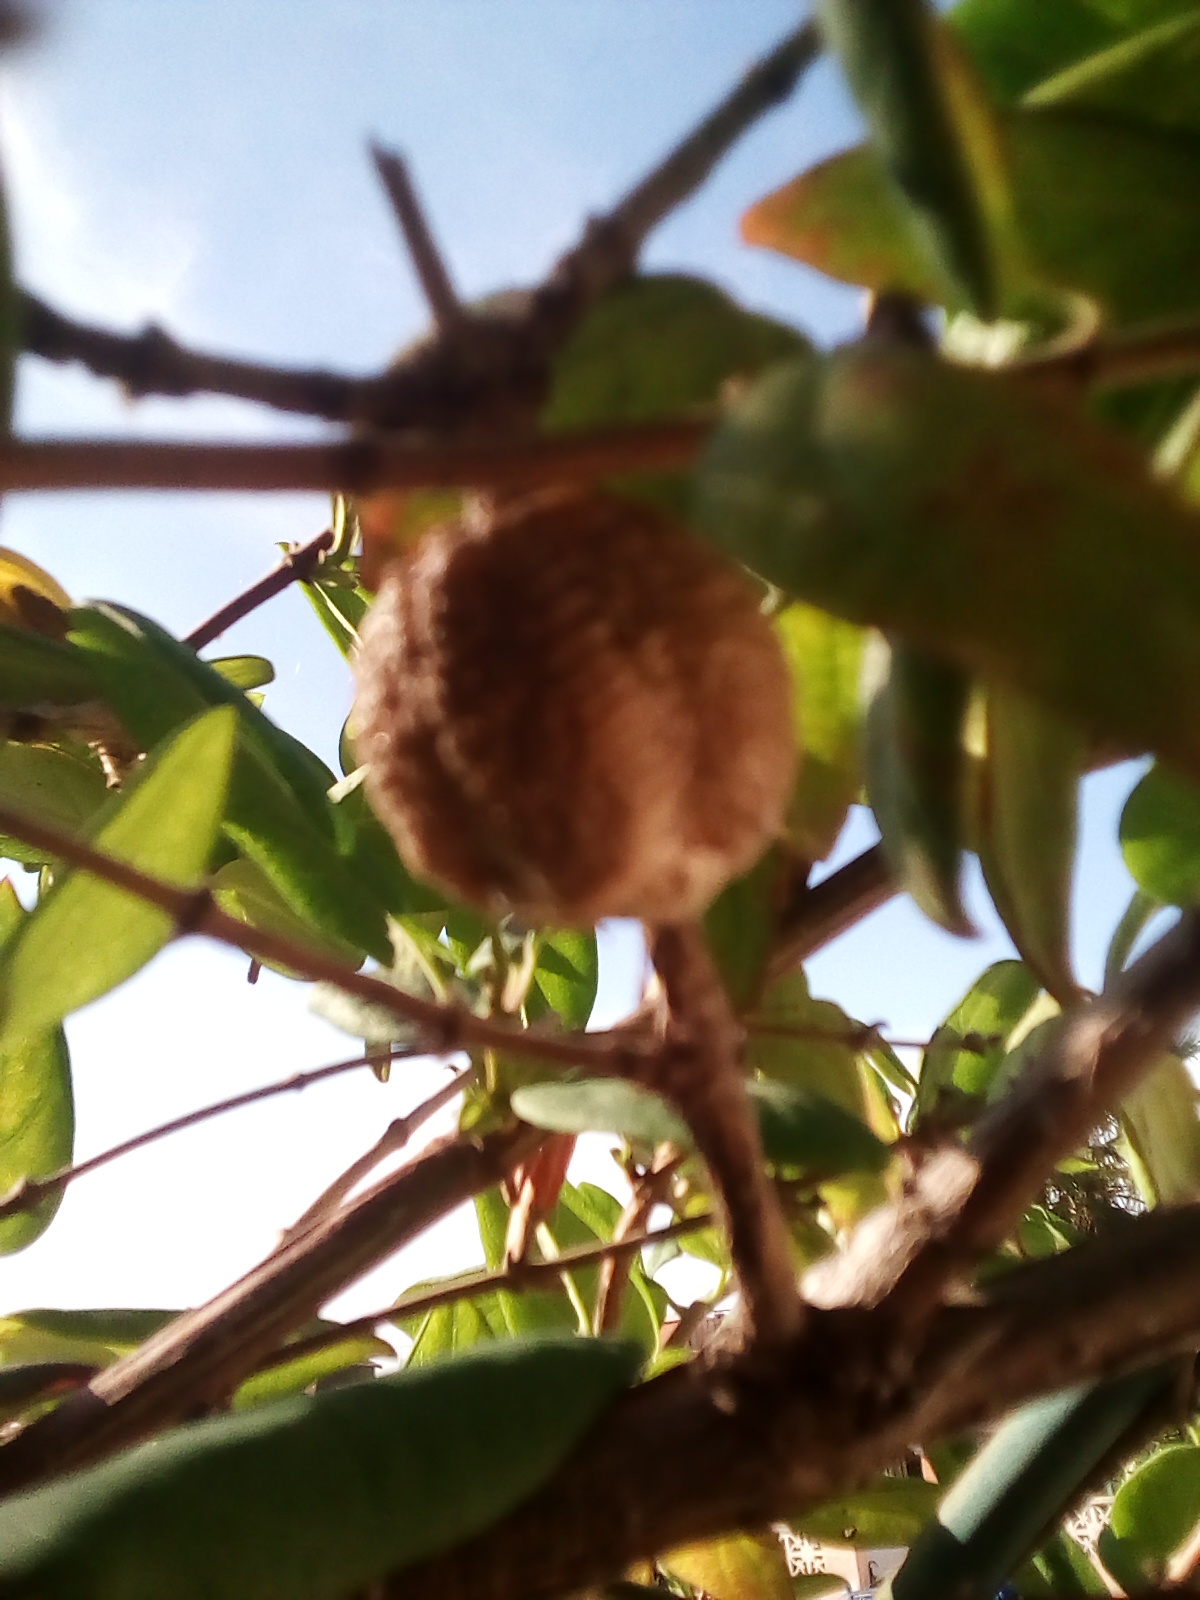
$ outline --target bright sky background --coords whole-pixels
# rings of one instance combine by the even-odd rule
[[[584,222],[636,180],[798,17],[792,0],[273,0],[62,0],[39,41],[6,68],[0,126],[19,278],[55,306],[101,324],[133,331],[150,317],[195,346],[279,361],[369,371],[421,331],[426,319],[365,148],[371,136],[406,152],[463,295],[536,280]],[[192,1305],[255,1263],[326,1182],[444,1079],[440,1067],[399,1067],[385,1089],[363,1072],[180,1135],[76,1185],[44,1239],[0,1264],[0,1313],[36,1305]],[[242,959],[192,940],[165,953],[141,977],[70,1021],[81,1158],[192,1106],[355,1053],[354,1043],[307,1013],[305,989],[267,974],[251,989]],[[277,542],[308,539],[327,523],[328,502],[320,496],[12,495],[0,540],[41,562],[78,598],[115,597],[183,633],[275,563]],[[858,295],[738,242],[737,217],[751,201],[854,137],[853,115],[831,69],[820,65],[796,97],[744,140],[703,193],[654,235],[645,265],[708,275],[748,302],[832,342],[855,329]],[[1001,933],[970,944],[944,937],[904,904],[893,904],[810,965],[812,988],[902,1036],[926,1036],[988,961],[1011,952]],[[223,400],[123,402],[113,389],[81,373],[30,360],[21,365],[17,420],[22,432],[268,438],[312,436],[316,426]],[[265,653],[277,666],[265,709],[330,760],[350,699],[349,675],[295,590],[228,633],[219,651]],[[1132,780],[1126,769],[1090,783],[1077,942],[1083,980],[1097,983],[1104,947],[1131,887],[1111,849],[1114,815]],[[478,1253],[470,1218],[449,1221],[335,1304],[346,1313],[383,1304],[409,1282],[457,1268]],[[628,929],[609,932],[598,1020],[612,1020],[637,983],[637,942]],[[874,833],[860,816],[840,855],[863,849]],[[610,1183],[611,1165],[593,1153],[588,1174]]]

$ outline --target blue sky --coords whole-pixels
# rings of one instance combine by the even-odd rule
[[[406,152],[460,290],[466,297],[538,278],[591,212],[613,201],[798,17],[795,4],[765,0],[237,0],[66,0],[50,9],[42,39],[7,66],[0,129],[20,279],[66,312],[125,329],[156,319],[187,343],[265,359],[369,371],[423,329],[426,319],[365,148],[371,136]],[[42,1242],[0,1265],[0,1312],[32,1304],[190,1304],[253,1263],[326,1181],[441,1079],[432,1066],[400,1072],[385,1090],[363,1075],[188,1133],[78,1185]],[[303,989],[269,977],[248,989],[241,960],[191,941],[166,953],[142,977],[72,1021],[81,1156],[206,1100],[354,1052],[351,1043],[308,1015]],[[117,597],[182,633],[275,562],[277,542],[310,538],[328,519],[322,496],[10,496],[0,540],[42,562],[76,597]],[[792,101],[750,133],[702,194],[654,235],[645,265],[711,276],[747,303],[798,323],[827,343],[854,331],[859,296],[738,241],[737,217],[751,201],[854,136],[854,116],[833,71],[821,64]],[[927,1034],[981,968],[1009,948],[995,931],[973,944],[948,939],[898,903],[812,963],[813,988],[905,1036]],[[18,424],[25,433],[270,438],[311,436],[316,426],[221,400],[126,402],[84,373],[26,361],[19,377]],[[270,655],[279,673],[266,709],[329,758],[350,700],[349,678],[298,593],[287,594],[228,634],[221,647]],[[1095,982],[1102,950],[1130,888],[1106,841],[1131,776],[1122,771],[1091,785],[1079,921],[1082,976]],[[360,1310],[388,1299],[406,1282],[460,1265],[472,1239],[455,1220],[340,1303]],[[609,939],[603,1006],[611,1016],[632,990],[635,941],[620,932]],[[843,854],[871,842],[870,823],[857,819]]]

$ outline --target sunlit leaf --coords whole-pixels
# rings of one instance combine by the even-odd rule
[[[497,1334],[502,1330],[514,1338],[550,1332],[568,1332],[578,1328],[578,1319],[561,1286],[551,1289],[526,1290],[518,1293],[502,1289],[495,1294],[493,1314],[491,1303],[482,1306],[491,1326],[495,1327],[495,1316],[501,1319]],[[497,1270],[504,1264],[505,1245],[510,1211],[497,1188],[476,1196],[475,1209],[486,1260],[490,1269]]]
[[[54,578],[31,560],[15,551],[0,548],[0,623],[60,639],[66,628],[65,613],[73,602]]]
[[[1138,887],[1134,892],[1111,938],[1105,960],[1104,987],[1108,988],[1125,968],[1132,951],[1145,928],[1163,907],[1157,899]]]
[[[554,1132],[578,1134],[593,1131],[616,1133],[628,1140],[652,1148],[667,1141],[689,1147],[692,1139],[682,1118],[661,1097],[626,1080],[609,1078],[566,1082],[549,1081],[525,1086],[512,1093],[512,1107],[518,1117]]]
[[[1013,187],[1019,224],[1032,272],[1099,305],[1108,321],[1123,323],[1186,316],[1200,310],[1200,287],[1189,265],[1194,259],[1193,215],[1200,200],[1200,143],[1148,126],[1131,126],[1094,113],[1058,107],[1010,115],[1003,124],[1014,171]],[[940,269],[875,153],[863,145],[822,162],[751,207],[741,225],[746,241],[788,254],[836,278],[873,288],[903,290],[929,302],[959,309],[965,302],[953,279]]]
[[[984,1099],[1005,1056],[1009,1040],[1034,1003],[1041,988],[1037,978],[1023,962],[1003,960],[988,967],[936,1031],[922,1058],[915,1109],[918,1121],[959,1096]]]
[[[0,623],[0,707],[33,708],[44,705],[66,705],[81,704],[97,697],[99,691],[87,657],[69,644]]]
[[[1086,763],[1086,747],[1076,728],[1026,696],[994,687],[987,696],[987,754],[984,762],[977,847],[988,888],[1015,946],[1046,989],[1067,1005],[1078,993],[1070,961],[1070,900],[1075,856],[1079,780]]]
[[[1156,765],[1141,780],[1130,795],[1122,813],[1119,834],[1124,861],[1139,888],[1159,904],[1187,906],[1200,895],[1200,788]]]
[[[942,1486],[911,1477],[880,1479],[868,1487],[839,1499],[823,1503],[788,1521],[795,1534],[817,1542],[852,1545],[862,1548],[904,1547],[910,1545],[934,1513],[943,1492]]]
[[[742,1532],[665,1552],[659,1563],[676,1577],[715,1600],[794,1600],[786,1558],[778,1538],[774,1534],[751,1535]]]
[[[272,663],[264,657],[252,655],[243,655],[210,659],[207,664],[220,674],[227,682],[244,691],[258,689],[273,682],[276,675]]]
[[[628,1346],[606,1340],[500,1342],[461,1358],[310,1398],[302,1397],[169,1431],[136,1450],[6,1502],[0,1512],[0,1582],[46,1594],[170,1594],[177,1600],[198,1600],[218,1592],[228,1600],[331,1600],[470,1537],[522,1501],[554,1470],[580,1435],[633,1379],[640,1357]]]
[[[747,873],[727,884],[704,914],[703,925],[707,945],[736,1012],[741,1013],[759,997],[773,946],[779,906],[779,885],[784,864],[781,852],[770,849]]]
[[[177,1311],[138,1309],[32,1309],[0,1317],[0,1368],[42,1362],[76,1362],[104,1366],[125,1355],[181,1314]]]
[[[312,1385],[368,1363],[373,1359],[394,1360],[394,1351],[385,1341],[369,1334],[359,1334],[277,1363],[254,1374],[238,1386],[232,1397],[231,1406],[234,1411],[246,1410],[304,1392]]]
[[[51,746],[7,742],[0,745],[0,801],[50,827],[72,836],[85,832],[110,795],[99,763],[82,753]],[[28,866],[39,866],[50,859],[48,851],[0,833],[0,854]]]
[[[173,936],[169,914],[79,869],[66,874],[6,945],[0,964],[0,1040],[6,1048],[45,1032],[70,1013],[119,984],[143,966]],[[236,735],[236,719],[228,709],[218,708],[189,723],[148,760],[135,785],[114,799],[112,814],[103,816],[93,841],[98,849],[179,887],[195,888],[204,878],[224,811]]]
[[[538,946],[537,961],[525,1003],[526,1011],[530,1023],[553,1012],[566,1029],[580,1029],[586,1026],[595,1000],[599,974],[597,947],[594,933],[580,930],[557,930],[541,938]]]
[[[960,0],[949,13],[950,20],[966,40],[974,62],[994,95],[1006,102],[1015,102],[1036,84],[1074,62],[1112,45],[1140,21],[1133,14],[1123,20],[1120,8],[1097,3],[1093,0],[1056,0],[1052,7],[1039,0]],[[1159,0],[1163,10],[1190,5],[1190,0]]]
[[[811,606],[792,602],[775,617],[775,628],[791,670],[795,687],[795,722],[802,756],[796,787],[788,810],[788,836],[802,857],[815,862],[829,855],[861,787],[860,750],[863,707],[860,692],[864,630]]]
[[[1200,133],[1200,21],[1190,6],[1187,11],[1139,31],[1115,45],[1078,61],[1028,90],[1023,103],[1030,107],[1066,105],[1139,124],[1146,123]]]
[[[1165,1581],[1169,1559],[1200,1522],[1200,1447],[1188,1443],[1165,1446],[1137,1469],[1118,1490],[1113,1502],[1108,1527],[1103,1531],[1098,1553],[1108,1569],[1129,1594],[1152,1589]]]
[[[1003,376],[948,365],[914,349],[868,341],[836,353],[821,372],[811,365],[782,367],[757,384],[713,440],[704,474],[705,524],[716,539],[772,581],[853,620],[875,624],[981,677],[998,680],[1044,701],[1095,735],[1132,750],[1151,748],[1184,772],[1200,777],[1200,715],[1188,714],[1187,688],[1200,682],[1200,520],[1149,479],[1139,455],[1121,437],[1050,396]]]
[[[1123,1100],[1120,1110],[1121,1127],[1127,1141],[1130,1170],[1147,1203],[1180,1204],[1200,1198],[1200,1125],[1196,1088],[1184,1063],[1176,1056],[1166,1056]]]
[[[22,1177],[43,1177],[71,1164],[74,1135],[74,1107],[68,1046],[61,1026],[13,1042],[0,1051],[0,1194],[8,1193]],[[0,1254],[11,1254],[24,1248],[48,1228],[61,1203],[61,1191],[32,1209],[0,1220]],[[9,943],[26,918],[10,880],[0,880],[0,948]]]

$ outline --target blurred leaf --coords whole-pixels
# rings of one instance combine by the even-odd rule
[[[846,1496],[817,1506],[788,1522],[793,1532],[812,1541],[868,1548],[902,1547],[910,1545],[933,1515],[944,1491],[942,1486],[911,1477],[878,1479],[868,1487]]]
[[[585,1430],[633,1380],[641,1358],[627,1346],[600,1340],[560,1339],[520,1343],[505,1341],[456,1359],[360,1385],[168,1430],[153,1442],[7,1502],[0,1511],[0,1582],[46,1593],[170,1594],[174,1600],[196,1600],[219,1593],[227,1600],[260,1600],[265,1593],[293,1600],[331,1600],[469,1538],[521,1502],[551,1474]]]
[[[0,623],[0,707],[21,709],[49,705],[81,704],[95,698],[99,691],[87,658],[84,653],[64,643]]]
[[[350,583],[335,581],[332,572],[328,576],[314,583],[302,583],[300,586],[326,630],[344,657],[349,657],[357,645],[359,629],[369,604],[369,597],[365,590]]]
[[[1200,1198],[1200,1121],[1197,1116],[1197,1090],[1184,1063],[1177,1056],[1168,1056],[1124,1098],[1120,1108],[1120,1122],[1133,1158],[1129,1164],[1137,1185],[1148,1204],[1180,1204]]]
[[[988,888],[1016,948],[1044,987],[1065,1005],[1078,994],[1070,959],[1070,899],[1075,859],[1079,778],[1086,765],[1086,747],[1076,728],[1025,695],[994,686],[987,694],[987,752],[983,770],[979,854]]]
[[[1015,205],[1032,272],[1099,305],[1107,322],[1122,324],[1194,315],[1200,307],[1200,285],[1189,265],[1194,259],[1194,216],[1200,200],[1200,143],[1151,127],[1130,126],[1098,114],[1062,107],[1009,115],[1003,128],[1012,163]],[[872,288],[905,291],[924,301],[958,310],[965,304],[961,292],[928,251],[917,226],[873,151],[863,145],[824,161],[760,201],[743,217],[742,232],[747,242],[780,251],[838,279]]]
[[[967,677],[959,670],[896,641],[888,652],[884,672],[867,711],[866,736],[867,791],[888,860],[900,884],[925,914],[951,933],[969,937],[975,931],[963,903],[961,886],[968,766],[963,737],[970,687]]]
[[[45,1033],[68,1014],[115,987],[142,967],[174,934],[169,914],[77,868],[64,875],[5,947],[0,965],[0,1043],[6,1048]],[[111,812],[105,812],[92,842],[99,850],[179,887],[192,889],[203,881],[224,810],[237,726],[231,711],[221,707],[191,721],[147,761],[135,784],[114,799]]]
[[[378,1004],[347,993],[333,984],[317,983],[310,992],[309,1010],[351,1037],[362,1040],[366,1046],[392,1044],[408,1045],[416,1042],[422,1032],[418,1025]]]
[[[776,928],[782,860],[779,850],[768,850],[747,873],[727,884],[703,915],[703,927],[708,947],[735,1011],[740,1014],[758,998],[772,950]]]
[[[797,969],[773,983],[748,1021],[747,1064],[767,1077],[815,1091],[857,1116],[865,1116],[866,1102],[858,1049],[863,1032],[836,1003],[812,998],[803,970]]]
[[[673,1575],[715,1600],[793,1600],[792,1584],[782,1546],[774,1533],[756,1535],[738,1533],[664,1552],[659,1559],[660,1565]]]
[[[1197,786],[1156,765],[1143,777],[1129,796],[1121,816],[1119,834],[1124,861],[1139,888],[1160,904],[1185,906],[1200,896],[1200,791]]]
[[[1123,21],[1120,8],[1090,0],[1058,0],[1050,7],[1042,0],[959,0],[949,14],[949,19],[966,40],[974,62],[995,96],[1006,102],[1014,102],[1037,83],[1071,64],[1116,42],[1138,21]],[[1156,0],[1156,8],[1169,9],[1172,0]],[[1189,5],[1191,0],[1174,0],[1175,6]]]
[[[1050,396],[1001,375],[943,364],[922,352],[875,342],[845,348],[831,358],[823,379],[807,367],[778,369],[758,385],[714,437],[705,469],[705,524],[717,541],[776,583],[856,621],[873,623],[970,672],[1020,689],[1125,750],[1153,749],[1184,772],[1200,777],[1200,717],[1189,714],[1186,687],[1200,682],[1200,520],[1147,477],[1141,457],[1122,438]]]
[[[14,281],[7,205],[4,189],[0,186],[0,430],[7,434],[11,429],[15,369],[17,356],[22,344],[22,334],[18,292]]]
[[[948,1092],[978,1100],[985,1098],[1005,1056],[1010,1038],[1037,999],[1040,987],[1038,979],[1023,962],[1008,960],[992,964],[975,982],[937,1030],[923,1054],[914,1109],[915,1122],[931,1114],[936,1115]]]
[[[67,1310],[35,1309],[0,1317],[0,1369],[32,1363],[73,1362],[104,1366],[127,1354],[182,1313],[177,1311],[138,1309]]]
[[[469,1350],[480,1344],[503,1336],[509,1331],[498,1311],[499,1295],[494,1294],[460,1300],[433,1309],[425,1314],[413,1336],[414,1342],[406,1363],[406,1370],[426,1367]]]
[[[688,1128],[678,1113],[659,1096],[631,1082],[616,1078],[546,1082],[527,1085],[514,1091],[511,1102],[515,1114],[535,1126],[562,1133],[607,1132],[617,1134],[631,1142],[652,1148],[663,1142],[679,1143],[687,1149],[692,1143]]]
[[[1107,1600],[1110,1590],[1088,1553],[1065,1530],[1060,1530],[1031,1557],[1030,1565],[1019,1571],[1013,1580],[1020,1594],[1034,1600],[1043,1591],[1047,1600],[1064,1600],[1073,1596],[1083,1600],[1090,1596],[1098,1600]],[[1031,1582],[1030,1569],[1035,1579]]]
[[[98,1369],[89,1363],[50,1362],[0,1368],[0,1416],[5,1422],[18,1419],[22,1414],[49,1401],[57,1400],[87,1384]]]
[[[493,1313],[491,1301],[486,1308],[490,1325],[494,1327],[496,1315],[501,1319],[501,1328],[512,1338],[549,1332],[566,1333],[578,1328],[578,1320],[561,1285],[552,1289],[526,1290],[518,1293],[503,1289],[495,1294]],[[475,1208],[487,1265],[492,1271],[499,1270],[504,1263],[505,1245],[510,1210],[497,1187],[475,1197]]]
[[[1058,1253],[1081,1241],[1081,1235],[1042,1205],[1033,1205],[1024,1214],[1017,1225],[1016,1236],[1022,1252],[1030,1258],[1037,1259]]]
[[[74,1112],[70,1060],[65,1036],[60,1026],[13,1043],[0,1052],[0,1195],[7,1194],[22,1177],[45,1177],[71,1163],[74,1137]],[[0,1254],[13,1254],[33,1242],[49,1225],[61,1204],[61,1193],[45,1200],[34,1209],[0,1220]],[[9,879],[0,880],[0,949],[9,942],[27,917]]]
[[[272,1366],[253,1375],[238,1386],[232,1397],[231,1408],[236,1412],[267,1404],[300,1393],[322,1380],[369,1362],[372,1357],[394,1360],[394,1351],[386,1342],[372,1335],[358,1335]]]
[[[3,623],[57,639],[61,638],[66,628],[65,612],[71,607],[71,599],[53,577],[31,560],[15,551],[0,548],[0,619]],[[6,412],[3,427],[9,426]]]
[[[1191,133],[1200,133],[1200,20],[1190,6],[1187,11],[1133,34],[1117,44],[1075,62],[1027,91],[1023,103],[1034,108],[1066,104],[1075,108],[1139,124],[1150,123]]]
[[[1105,961],[1104,988],[1108,989],[1125,968],[1134,947],[1145,928],[1162,907],[1160,902],[1140,889],[1136,889],[1111,938]]]
[[[274,682],[276,675],[272,663],[264,657],[252,655],[244,655],[211,659],[207,663],[228,682],[243,691],[258,689]]]
[[[360,964],[361,956],[354,946],[342,940],[332,939],[314,927],[311,921],[295,913],[254,860],[238,859],[224,865],[213,875],[210,887],[215,901],[221,910],[249,927],[285,937],[303,946],[321,951],[352,966]],[[284,968],[275,968],[290,976],[295,976]],[[272,962],[262,962],[266,966],[274,968]]]
[[[984,94],[957,39],[925,0],[820,0],[818,11],[824,37],[839,57],[885,167],[920,219],[934,253],[962,289],[966,302],[978,316],[988,321],[998,313],[1001,273],[997,221],[1008,209],[1000,139]]]
[[[556,1015],[566,1030],[584,1029],[590,1017],[597,992],[599,969],[595,934],[589,931],[573,930],[557,930],[543,936],[538,943],[537,961],[525,1003],[526,1014],[530,1023],[550,1014]]]
[[[860,748],[863,712],[860,691],[864,638],[863,630],[810,606],[792,602],[774,618],[775,629],[792,672],[797,740],[802,753],[798,779],[788,812],[787,834],[801,856],[810,861],[822,860],[830,853],[861,787]]]
[[[773,361],[807,348],[807,341],[794,329],[745,310],[710,283],[680,274],[638,277],[607,294],[589,311],[555,362],[550,396],[542,416],[542,428],[552,433],[609,425],[666,419],[695,408],[716,405],[726,385],[751,376]],[[686,518],[692,497],[686,473],[645,475],[624,481],[623,487],[669,506]]]
[[[746,1086],[758,1117],[765,1154],[771,1163],[828,1177],[855,1170],[879,1171],[887,1163],[888,1151],[863,1122],[840,1105],[809,1088],[781,1082],[750,1080]],[[653,1147],[667,1142],[688,1150],[694,1141],[683,1119],[659,1096],[624,1080],[614,1078],[531,1084],[515,1091],[511,1101],[516,1114],[533,1125],[561,1133],[614,1132],[632,1143]]]
[[[444,908],[447,896],[412,877],[401,860],[392,840],[372,810],[361,775],[365,769],[359,768],[330,790],[339,844],[339,851],[357,882],[370,885],[374,895],[392,916],[401,917]]]
[[[1079,1498],[1103,1461],[1141,1426],[1149,1405],[1161,1404],[1167,1377],[1160,1368],[1101,1383],[1079,1386],[1027,1404],[1004,1420],[946,1492],[936,1515],[914,1542],[904,1563],[890,1583],[893,1600],[923,1600],[931,1594],[993,1596]]]
[[[83,833],[110,796],[103,773],[97,761],[58,747],[10,742],[0,744],[0,800],[46,825],[73,836]],[[51,859],[45,850],[0,833],[0,854],[28,866],[39,866]]]
[[[1114,1499],[1109,1522],[1101,1536],[1098,1553],[1106,1568],[1129,1594],[1144,1592],[1164,1583],[1170,1558],[1200,1522],[1200,1447],[1188,1443],[1165,1446],[1143,1464],[1120,1487]]]

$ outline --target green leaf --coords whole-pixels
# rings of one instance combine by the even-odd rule
[[[53,746],[10,742],[0,744],[0,801],[44,824],[73,836],[84,832],[110,795],[99,763],[83,755]],[[50,859],[47,851],[0,833],[0,854],[28,866],[40,866]]]
[[[966,817],[967,756],[963,740],[970,685],[962,671],[895,642],[867,713],[866,736],[867,789],[886,855],[898,880],[924,913],[951,933],[969,937],[975,931],[963,903],[961,883]]]
[[[274,681],[276,676],[272,663],[264,657],[253,655],[244,655],[211,659],[207,664],[229,683],[245,692],[263,687]]]
[[[978,847],[987,886],[1016,948],[1043,986],[1065,1005],[1079,994],[1070,961],[1070,903],[1076,844],[1079,781],[1086,764],[1086,747],[1076,728],[1026,696],[995,687],[987,695],[987,752],[983,770]]]
[[[922,1057],[914,1114],[916,1121],[943,1108],[946,1099],[963,1095],[977,1101],[986,1097],[1008,1049],[1010,1040],[1036,1001],[1040,987],[1037,977],[1023,962],[1007,960],[993,964],[975,982],[937,1030]]]
[[[1022,103],[1033,108],[1065,104],[1079,109],[1140,124],[1147,123],[1194,133],[1200,132],[1200,19],[1190,10],[1135,33],[1119,43],[1076,62],[1028,91]]]
[[[757,1535],[737,1533],[668,1551],[660,1557],[660,1564],[676,1577],[715,1600],[794,1600],[786,1557],[778,1538],[772,1534]]]
[[[1130,794],[1120,820],[1119,835],[1124,861],[1140,890],[1160,904],[1185,906],[1200,896],[1200,788],[1157,765],[1146,774]]]
[[[530,1084],[515,1090],[510,1101],[515,1114],[532,1125],[559,1133],[613,1132],[633,1143],[652,1148],[667,1141],[689,1148],[692,1136],[682,1118],[661,1097],[626,1080],[607,1078],[566,1082],[552,1081]]]
[[[362,779],[366,769],[358,768],[330,790],[341,855],[354,878],[360,883],[370,885],[375,896],[392,916],[399,917],[444,909],[447,896],[413,877],[401,860],[391,838],[373,812]]]
[[[73,1155],[74,1111],[69,1052],[62,1028],[56,1027],[0,1048],[0,1194],[7,1194],[22,1177],[44,1177],[70,1164]],[[0,1254],[11,1254],[28,1246],[47,1229],[61,1203],[61,1192],[41,1202],[35,1209],[0,1220]],[[26,917],[9,879],[0,880],[0,946],[8,944]]]
[[[1001,1424],[947,1492],[934,1519],[918,1537],[891,1585],[893,1600],[923,1600],[934,1594],[991,1597],[1078,1499],[1102,1463],[1140,1424],[1148,1406],[1160,1402],[1169,1376],[1160,1368],[1100,1384],[1085,1385],[1027,1404]]]
[[[775,629],[792,672],[798,747],[801,751],[800,770],[786,820],[789,838],[803,859],[821,861],[830,853],[862,785],[860,756],[863,710],[860,691],[864,642],[864,630],[811,606],[792,602],[775,617]]]
[[[413,1336],[413,1343],[405,1369],[419,1369],[461,1354],[493,1339],[505,1337],[509,1331],[499,1306],[499,1294],[459,1300],[430,1310],[422,1319]]]
[[[34,1309],[0,1317],[0,1368],[47,1362],[73,1362],[104,1366],[125,1355],[182,1313],[176,1311],[141,1309],[66,1310]]]
[[[245,1410],[302,1393],[312,1385],[370,1362],[372,1357],[394,1360],[395,1351],[386,1342],[372,1335],[357,1335],[278,1363],[256,1373],[237,1387],[230,1404],[234,1411]]]
[[[343,940],[331,938],[315,928],[311,919],[298,915],[260,867],[252,859],[237,859],[224,865],[213,875],[210,886],[215,902],[222,911],[251,928],[283,936],[303,946],[321,951],[353,966],[360,964],[361,955],[353,945]]]
[[[862,1548],[904,1547],[910,1545],[935,1513],[944,1488],[917,1478],[903,1477],[878,1480],[868,1487],[836,1500],[825,1502],[788,1521],[788,1526],[798,1535],[817,1542],[852,1545]]]
[[[1130,1168],[1144,1199],[1150,1204],[1180,1204],[1200,1198],[1200,1121],[1197,1116],[1197,1090],[1183,1061],[1170,1054],[1126,1096],[1120,1107],[1121,1127],[1129,1146]]]
[[[501,1319],[496,1333],[504,1332],[511,1337],[570,1332],[578,1327],[578,1319],[563,1288],[514,1292],[502,1290],[495,1294],[494,1311],[490,1302],[485,1308],[490,1326],[496,1327],[495,1318]],[[475,1205],[486,1262],[491,1270],[498,1270],[504,1261],[509,1210],[498,1188],[476,1196]]]
[[[32,708],[42,705],[79,705],[97,697],[98,689],[86,655],[68,644],[0,623],[0,707],[17,709]]]
[[[850,1171],[880,1171],[888,1159],[888,1149],[859,1118],[815,1091],[787,1083],[751,1080],[746,1087],[756,1109],[766,1158],[774,1164],[827,1177]],[[516,1089],[511,1102],[516,1115],[536,1126],[560,1133],[611,1132],[631,1142],[650,1147],[669,1142],[686,1149],[692,1146],[691,1134],[681,1117],[659,1096],[626,1081],[615,1078],[566,1082],[546,1081]]]
[[[1004,122],[1019,227],[1031,274],[1100,306],[1106,322],[1123,325],[1193,315],[1200,309],[1200,285],[1188,265],[1194,258],[1194,216],[1200,200],[1200,143],[1151,126],[1131,126],[1092,112],[1058,107],[1009,115]],[[911,293],[921,300],[958,310],[965,304],[962,292],[927,250],[920,231],[872,149],[861,146],[824,161],[752,206],[741,227],[747,242],[779,251],[842,281]]]
[[[600,426],[661,420],[695,408],[716,405],[726,383],[751,376],[771,362],[807,348],[807,341],[794,329],[745,310],[711,284],[682,274],[638,277],[605,295],[588,313],[555,362],[551,392],[541,420],[544,430],[554,433]],[[691,503],[689,481],[685,474],[654,474],[625,480],[624,487],[662,503],[685,516]]]
[[[1170,1558],[1200,1523],[1200,1447],[1188,1443],[1165,1446],[1141,1466],[1116,1492],[1107,1528],[1102,1532],[1098,1553],[1106,1567],[1129,1594],[1147,1591],[1164,1583]]]
[[[542,936],[538,946],[537,961],[525,1003],[528,1020],[532,1022],[550,1014],[556,1015],[565,1029],[574,1030],[586,1027],[594,1005],[598,984],[599,968],[596,940],[593,931],[559,930]]]
[[[863,1119],[870,1120],[859,1048],[863,1032],[837,1004],[811,997],[803,970],[797,969],[772,984],[748,1021],[749,1038],[746,1053],[748,1066],[767,1077],[815,1091]]]
[[[132,1452],[6,1502],[0,1512],[0,1581],[13,1593],[90,1597],[162,1593],[179,1600],[203,1600],[219,1592],[225,1600],[331,1600],[467,1539],[525,1500],[554,1470],[593,1420],[633,1381],[641,1357],[627,1346],[606,1341],[557,1339],[520,1343],[505,1341],[462,1357],[378,1381],[173,1429]]]
[[[330,572],[327,577],[314,583],[303,583],[301,587],[321,622],[343,656],[348,658],[358,643],[358,632],[369,604],[369,597],[366,591],[352,582],[339,582],[334,580],[334,573]]]
[[[858,1118],[838,1104],[810,1089],[770,1080],[750,1080],[746,1086],[758,1116],[764,1153],[771,1165],[822,1178],[833,1178],[849,1172],[880,1172],[889,1160],[889,1148]]]
[[[1139,937],[1151,920],[1162,908],[1162,903],[1139,888],[1135,890],[1112,936],[1106,956],[1104,972],[1104,988],[1109,988],[1124,969]]]
[[[704,523],[717,541],[778,585],[856,621],[874,624],[971,673],[1024,691],[1122,749],[1153,749],[1185,774],[1200,776],[1200,715],[1191,715],[1189,687],[1200,683],[1200,519],[1148,478],[1140,455],[1120,437],[1069,406],[1003,375],[950,366],[916,350],[870,342],[836,352],[821,375],[811,364],[779,369],[756,385],[712,441],[704,470]]]
[[[146,902],[80,870],[72,870],[59,881],[4,949],[0,970],[0,1047],[8,1048],[46,1032],[73,1011],[110,990],[141,968],[173,935],[171,916]],[[194,719],[148,759],[135,785],[115,799],[111,813],[106,812],[92,841],[99,850],[181,888],[194,888],[203,881],[225,806],[237,724],[231,711],[221,708]]]
[[[977,316],[989,321],[999,309],[1001,267],[997,255],[990,189],[999,187],[1002,162],[985,97],[954,38],[926,0],[820,0],[818,11],[824,37],[839,56],[885,167],[917,214],[933,249]]]

